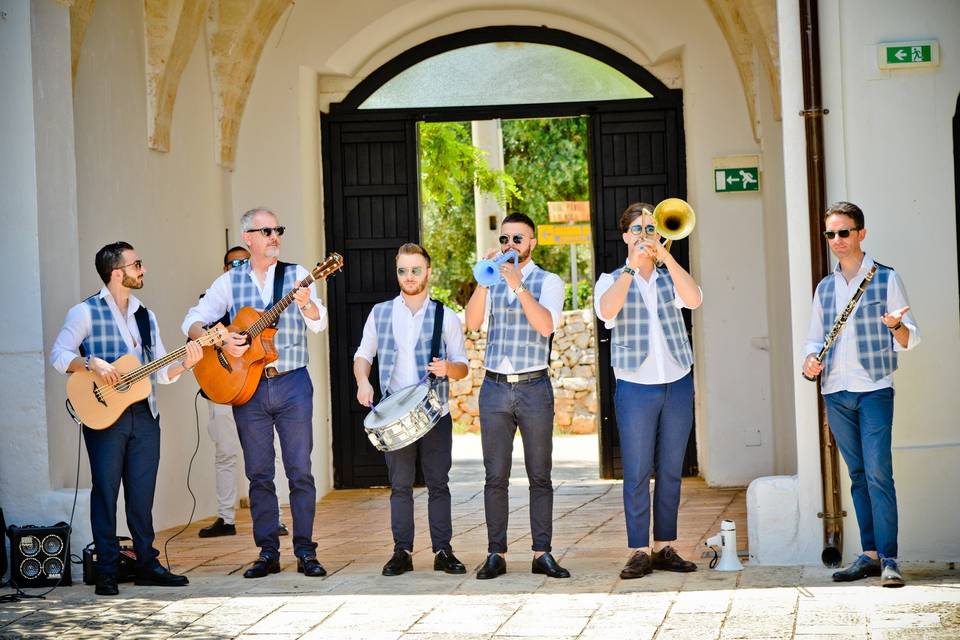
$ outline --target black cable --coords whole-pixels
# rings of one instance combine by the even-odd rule
[[[190,478],[194,461],[198,453],[200,445],[200,435],[199,418],[198,399],[200,396],[200,390],[198,389],[194,400],[196,432],[196,443],[195,448],[189,462],[186,478],[186,483],[187,489],[192,499],[192,506],[190,515],[187,523],[164,543],[164,555],[166,562],[166,568],[170,572],[170,564],[168,554],[168,544],[188,529],[192,522],[197,506],[197,499],[190,485]]]

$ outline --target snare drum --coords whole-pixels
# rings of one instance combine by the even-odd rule
[[[416,441],[428,433],[442,415],[443,407],[438,394],[431,384],[423,383],[397,391],[384,399],[364,418],[364,428],[371,442],[378,450],[386,452],[398,450]]]

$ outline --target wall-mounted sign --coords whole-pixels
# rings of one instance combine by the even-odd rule
[[[545,224],[538,226],[538,243],[544,245],[561,245],[588,244],[590,241],[590,224],[564,225]]]
[[[590,222],[590,214],[589,201],[557,201],[548,203],[549,222]]]
[[[713,159],[714,175],[714,186],[715,192],[755,192],[760,190],[760,170],[759,155],[738,155],[721,157]]]
[[[939,43],[933,39],[928,41],[918,41],[891,43],[881,43],[877,45],[877,61],[880,69],[898,69],[922,67],[931,67],[939,65]]]

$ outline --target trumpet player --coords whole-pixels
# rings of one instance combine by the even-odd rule
[[[803,370],[811,379],[819,375],[830,428],[850,473],[852,497],[860,530],[862,553],[850,566],[833,574],[833,581],[845,582],[880,576],[883,587],[899,587],[905,584],[898,565],[898,521],[891,446],[894,395],[892,376],[897,367],[897,352],[913,349],[920,341],[917,326],[911,315],[904,286],[896,271],[873,261],[860,247],[866,234],[864,215],[860,207],[848,202],[838,202],[829,206],[825,214],[825,235],[831,251],[839,261],[835,269],[820,282],[815,292]],[[849,318],[849,326],[842,330],[821,363],[816,356],[825,343],[825,335],[875,263],[878,269]]]
[[[611,361],[616,379],[615,406],[622,455],[624,507],[630,557],[619,575],[623,579],[639,578],[656,570],[683,572],[696,571],[696,564],[682,558],[670,544],[676,540],[682,465],[693,421],[694,386],[691,371],[693,356],[681,310],[700,307],[703,293],[691,275],[679,265],[662,243],[653,215],[654,207],[645,203],[634,203],[622,213],[619,224],[628,253],[624,267],[600,276],[595,287],[595,312],[611,331]],[[653,505],[654,541],[650,546],[650,476],[655,470],[656,476]]]

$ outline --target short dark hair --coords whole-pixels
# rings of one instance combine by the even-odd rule
[[[534,239],[536,236],[536,227],[534,221],[526,214],[518,212],[508,214],[502,221],[501,225],[508,223],[523,223],[531,229]]]
[[[648,203],[642,202],[637,202],[629,205],[620,216],[619,225],[621,233],[626,233],[633,221],[642,216],[645,212],[650,214],[654,211],[655,207]]]
[[[428,268],[431,266],[431,257],[425,248],[421,245],[414,243],[404,243],[398,250],[395,261],[398,261],[400,255],[420,255],[424,257]]]
[[[828,206],[824,215],[824,220],[832,215],[844,215],[850,217],[853,221],[857,229],[864,229],[865,223],[864,215],[861,209],[856,205],[852,203],[844,201],[838,201]]]
[[[104,284],[109,283],[111,276],[113,270],[120,266],[123,252],[127,250],[132,250],[133,246],[124,241],[116,241],[116,242],[105,245],[96,253],[95,260],[95,267]]]
[[[230,263],[229,256],[230,254],[239,251],[243,251],[249,255],[249,250],[245,247],[238,245],[236,245],[227,250],[223,258],[223,265],[226,266]]]

